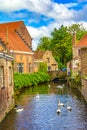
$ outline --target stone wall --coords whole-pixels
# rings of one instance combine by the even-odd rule
[[[14,85],[13,80],[13,69],[12,62],[12,58],[8,58],[8,56],[4,54],[3,54],[1,55],[0,56],[0,122],[1,122],[8,112],[13,108],[14,104],[14,92],[13,88],[14,86],[13,83]]]
[[[87,79],[82,79],[82,87],[81,91],[83,96],[84,96],[84,97],[87,102]]]
[[[52,51],[46,51],[43,56],[43,61],[47,63],[48,71],[53,71],[58,70],[58,64],[55,60],[52,54]]]
[[[87,76],[87,48],[82,48],[80,53],[81,57],[81,68],[82,76]]]

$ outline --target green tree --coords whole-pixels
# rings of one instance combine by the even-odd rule
[[[39,68],[38,66],[39,70],[38,68],[39,72],[47,72],[47,64],[43,62],[41,62],[40,64],[39,62]]]
[[[57,55],[59,58],[59,62],[61,62],[65,67],[66,65],[66,64],[72,57],[72,48],[71,43],[72,45],[71,40],[71,36],[68,31],[67,27],[64,27],[63,25],[58,29],[55,28],[51,34],[52,36],[52,43],[51,41],[52,45],[52,49],[55,59]]]
[[[42,37],[42,39],[41,37],[38,45],[37,50],[50,50],[50,38],[46,37]]]
[[[65,64],[72,59],[72,43],[73,33],[76,32],[77,40],[79,41],[82,37],[83,35],[87,33],[87,31],[83,26],[82,24],[73,24],[70,26],[64,26],[62,25],[59,29],[55,28],[54,29],[51,33],[51,37],[50,38],[46,37],[42,37],[40,40],[40,42],[37,48],[39,50],[48,50],[52,51],[52,53],[54,57],[58,63],[59,64],[59,68],[61,68],[67,65]]]
[[[80,40],[87,32],[87,31],[83,26],[83,24],[72,24],[72,25],[68,27],[68,31],[69,31],[71,35],[75,32],[76,32],[76,36],[77,40]]]

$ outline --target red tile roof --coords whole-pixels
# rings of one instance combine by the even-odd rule
[[[43,55],[44,55],[45,51],[38,51],[34,52],[34,58],[37,59],[42,59]]]
[[[0,39],[1,37],[3,42],[4,40],[5,45],[7,41],[6,40],[6,33],[8,29],[8,42],[10,50],[19,51],[27,52],[31,52],[31,51],[28,47],[20,37],[15,31],[16,30],[17,30],[19,26],[24,22],[22,21],[18,21],[16,22],[4,23],[0,24]]]
[[[81,40],[80,40],[76,46],[77,47],[87,47],[87,34],[85,35],[84,36]]]

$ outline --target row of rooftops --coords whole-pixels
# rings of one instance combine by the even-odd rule
[[[23,23],[24,25],[24,22],[22,21],[15,21],[17,22],[2,23],[0,25],[0,42],[2,42],[4,46],[5,45],[8,43],[9,43],[10,50],[19,51],[28,52],[32,52],[32,50],[28,45],[26,41],[24,41],[24,39],[21,35],[20,37],[20,32],[19,34],[18,30]],[[82,47],[80,48],[84,47],[87,47],[87,33],[79,42],[74,45],[77,47]],[[41,53],[40,55],[42,55]],[[30,34],[29,35],[30,37]]]

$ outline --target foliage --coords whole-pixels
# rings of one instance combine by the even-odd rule
[[[79,85],[81,85],[81,75],[79,73],[76,77],[76,83]]]
[[[39,72],[47,72],[47,64],[43,62],[41,62],[40,64],[39,62],[39,67],[38,68]]]
[[[36,73],[28,74],[14,73],[14,88],[15,90],[19,90],[23,88],[24,87],[32,86],[33,85],[38,85],[36,84],[44,82],[49,81],[49,75],[47,73],[43,72],[40,72]]]
[[[54,29],[51,33],[51,37],[50,38],[46,37],[42,37],[40,40],[39,44],[37,48],[37,50],[48,50],[52,51],[52,53],[56,61],[58,62],[59,66],[60,69],[65,66],[66,66],[66,63],[72,59],[72,39],[73,35],[71,35],[75,32],[76,32],[77,40],[77,41],[81,39],[83,35],[87,33],[87,29],[86,31],[83,26],[81,25],[83,24],[73,24],[70,26],[65,26],[64,28],[63,24],[59,29],[55,28]]]
[[[42,39],[41,37],[38,45],[37,50],[43,50],[41,51],[50,50],[50,46],[51,42],[50,43],[50,38],[46,37],[42,37]]]
[[[76,32],[77,41],[78,40],[80,40],[87,32],[87,31],[83,26],[82,24],[72,24],[72,25],[68,27],[68,31],[69,31],[71,35],[75,32]]]

